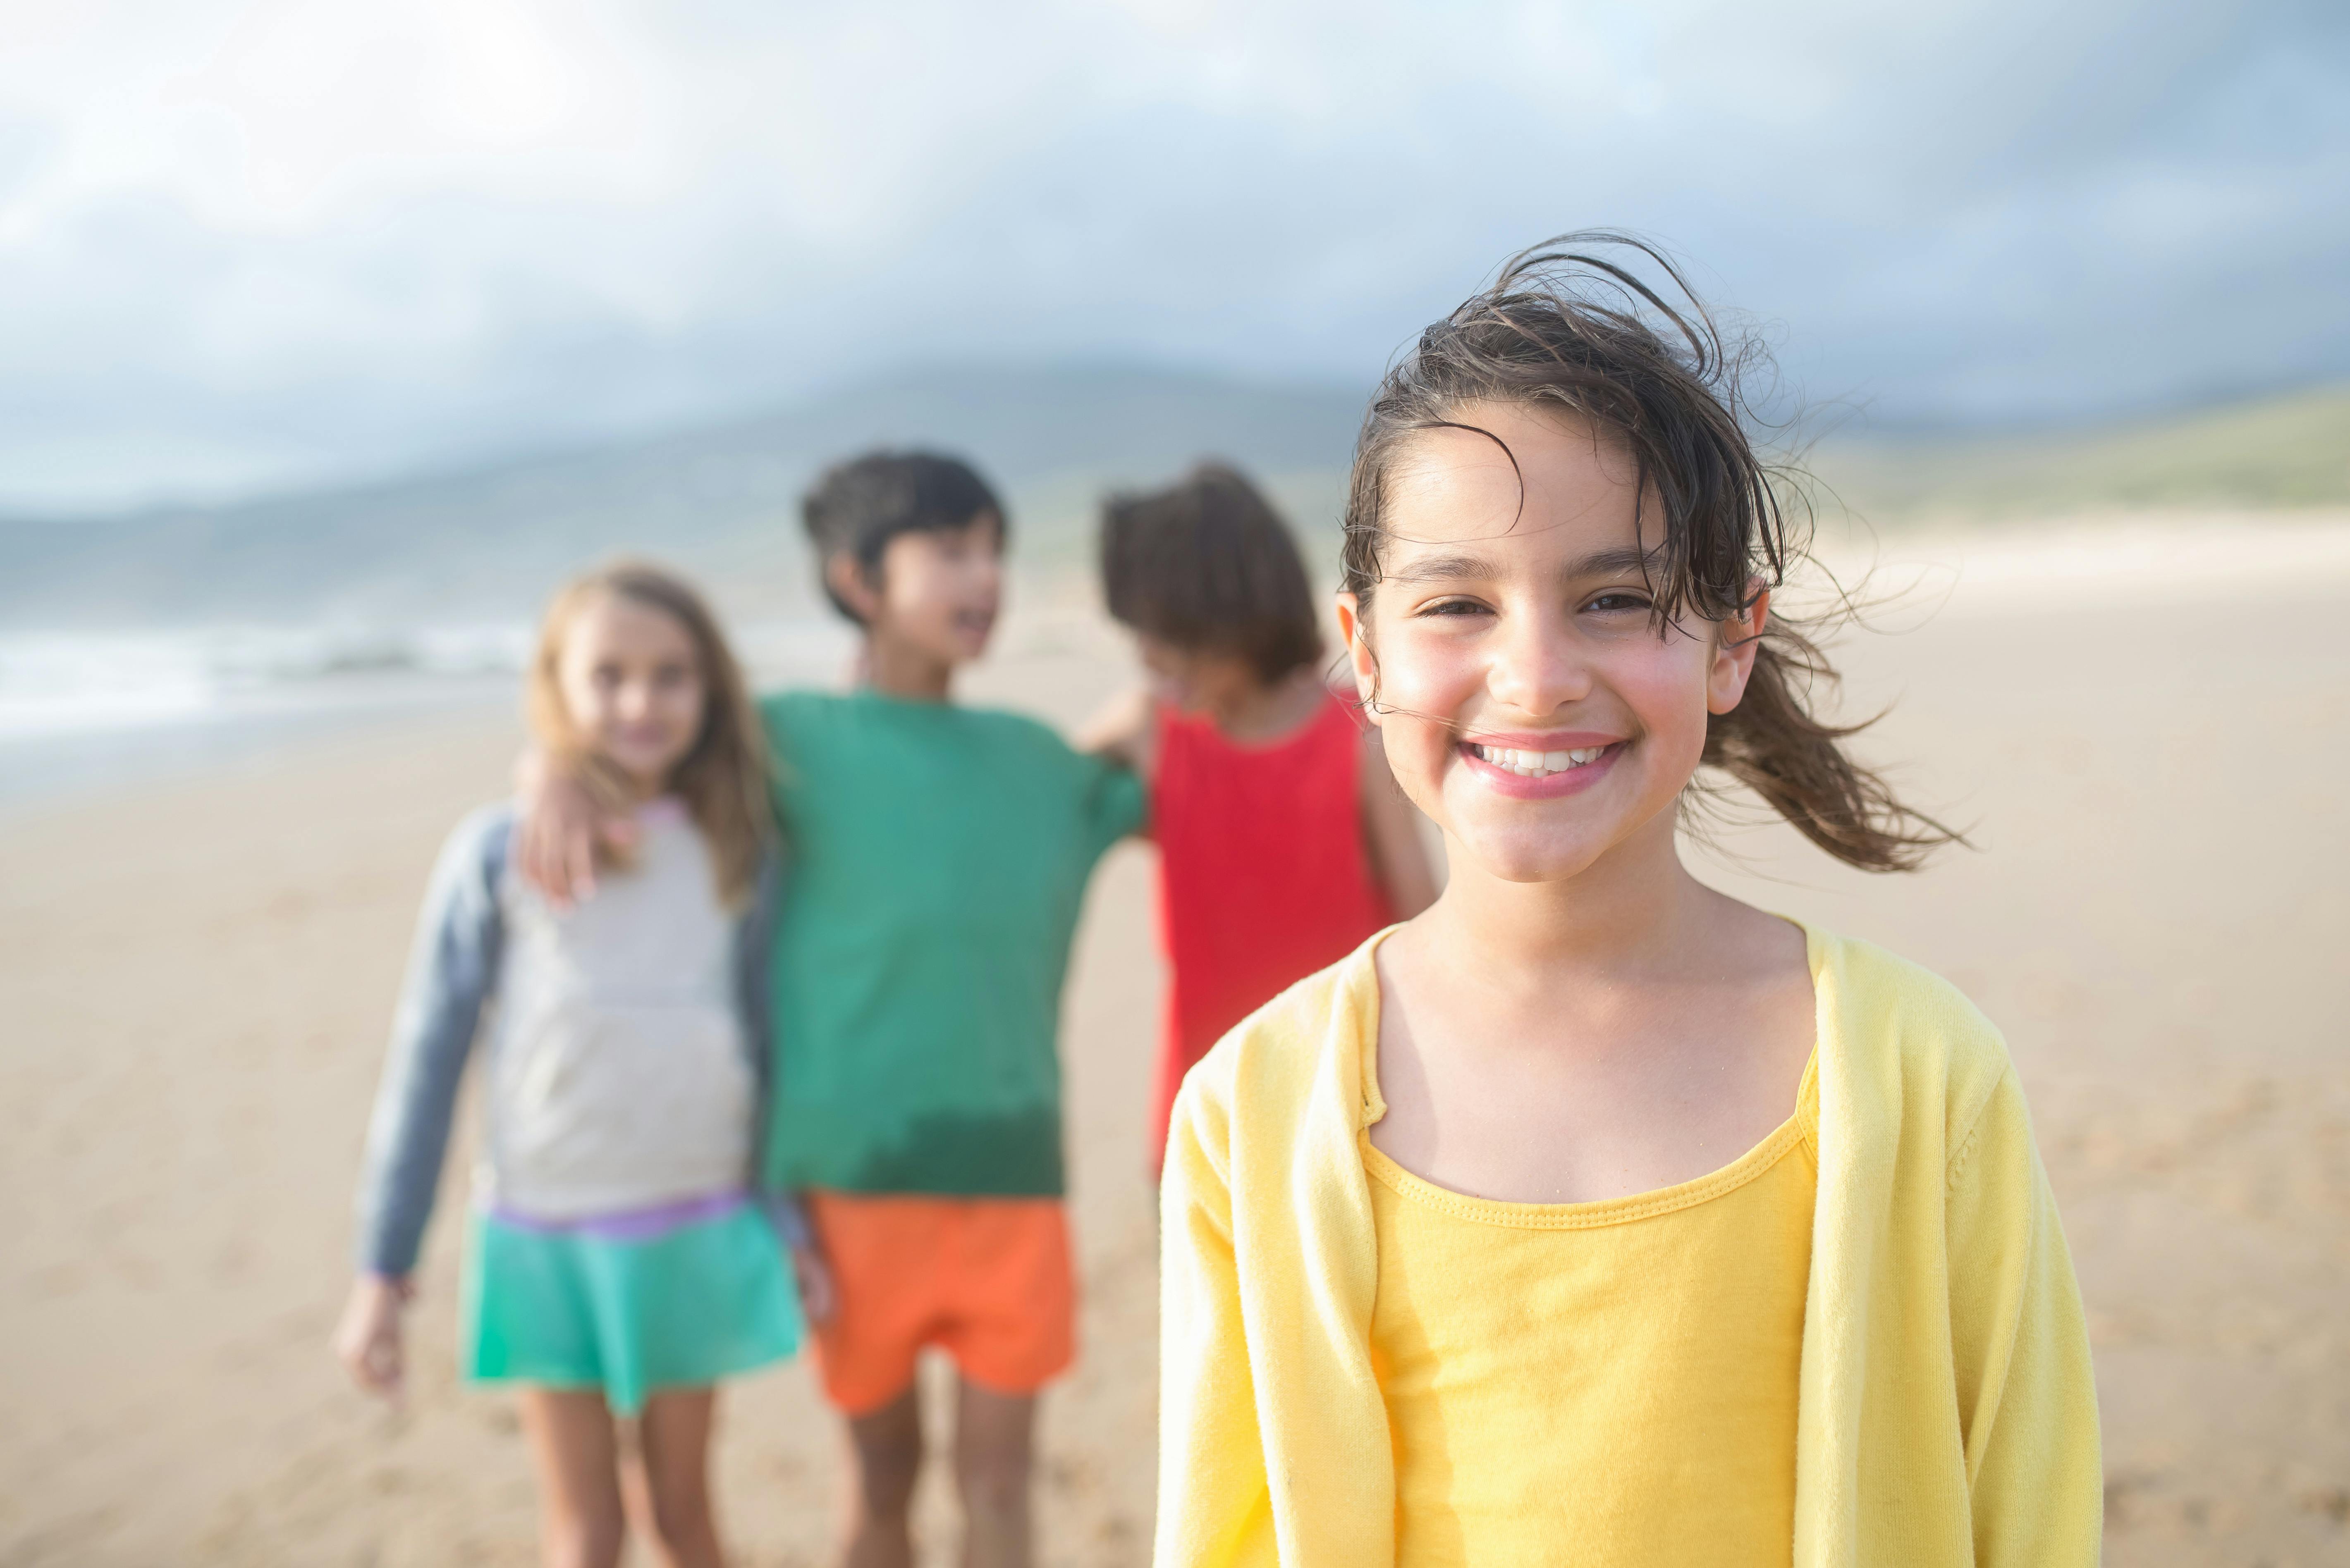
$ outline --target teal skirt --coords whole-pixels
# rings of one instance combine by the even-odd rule
[[[803,1321],[785,1249],[764,1215],[749,1202],[733,1202],[648,1235],[595,1226],[555,1227],[477,1210],[473,1216],[463,1286],[462,1367],[468,1381],[600,1389],[615,1414],[634,1416],[650,1393],[672,1387],[698,1387],[787,1358],[802,1342]]]

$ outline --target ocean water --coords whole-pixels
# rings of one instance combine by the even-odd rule
[[[534,628],[515,622],[396,627],[359,625],[274,626],[232,625],[113,631],[0,633],[0,803],[16,804],[232,764],[332,730],[430,711],[517,705]],[[733,633],[737,653],[760,685],[829,680],[844,666],[854,647],[844,627],[794,619],[741,627]]]
[[[0,636],[0,742],[226,720],[266,711],[341,702],[405,686],[422,690],[519,673],[528,650],[529,628],[521,625],[414,628],[227,626],[181,629],[88,633],[31,633]]]

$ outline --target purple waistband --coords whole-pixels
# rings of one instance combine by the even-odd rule
[[[723,1217],[748,1203],[747,1196],[740,1191],[729,1191],[673,1200],[648,1208],[612,1214],[559,1219],[524,1214],[494,1202],[484,1210],[488,1217],[506,1225],[541,1234],[579,1234],[614,1241],[633,1242],[648,1241],[688,1224]]]

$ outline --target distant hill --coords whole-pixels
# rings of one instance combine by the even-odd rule
[[[2031,435],[1830,439],[1814,455],[1810,466],[1845,504],[1866,518],[1892,523],[1927,515],[1999,517],[2027,514],[2179,507],[2248,508],[2350,505],[2350,388],[2327,388],[2125,425]]]
[[[0,625],[18,628],[261,620],[505,618],[529,613],[567,569],[624,548],[666,557],[703,574],[736,612],[777,613],[815,607],[797,524],[796,498],[825,462],[876,444],[926,444],[969,455],[1008,493],[1019,558],[1027,563],[1079,562],[1088,547],[1091,511],[1106,488],[1164,480],[1201,455],[1221,455],[1259,472],[1304,528],[1329,527],[1363,401],[1358,391],[1308,385],[1271,385],[1148,368],[950,369],[868,383],[764,414],[691,431],[372,485],[100,519],[0,521]]]
[[[1315,564],[1328,567],[1362,393],[1321,386],[1269,384],[1147,368],[944,369],[863,384],[754,417],[669,435],[360,487],[92,520],[0,520],[0,629],[261,621],[266,622],[512,620],[528,616],[565,571],[624,548],[665,557],[701,574],[733,614],[774,615],[816,609],[795,516],[797,495],[824,462],[879,443],[933,445],[971,455],[1007,491],[1021,564],[1068,567],[1087,559],[1093,510],[1105,489],[1161,481],[1202,454],[1227,457],[1257,473],[1308,538]],[[1809,464],[1837,503],[1874,523],[2134,508],[2350,505],[2350,389],[2331,389],[2114,428],[2022,436],[1839,437],[1821,445]]]

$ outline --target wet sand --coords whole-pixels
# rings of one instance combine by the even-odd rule
[[[2090,1307],[2107,1430],[2110,1561],[2122,1565],[2350,1562],[2350,1075],[2345,1072],[2350,838],[2339,779],[2350,761],[2350,656],[2334,621],[2350,580],[2350,520],[2281,529],[2219,523],[2119,556],[2094,542],[1908,543],[1899,553],[1973,569],[1931,580],[1846,651],[1852,711],[1898,701],[1866,745],[1978,841],[1911,879],[1844,874],[1779,827],[1729,833],[1700,872],[1754,901],[1874,940],[1950,974],[2007,1031],[2028,1088]],[[205,777],[0,815],[0,1565],[530,1563],[535,1560],[531,1486],[507,1399],[453,1380],[454,1225],[436,1224],[416,1312],[412,1400],[396,1416],[350,1392],[324,1346],[347,1280],[349,1187],[410,927],[434,846],[465,806],[501,793],[517,731],[504,716],[470,713],[340,734]],[[1086,1303],[1082,1366],[1049,1399],[1044,1434],[1044,1552],[1049,1563],[1118,1565],[1147,1557],[1151,1482],[1155,1243],[1141,1136],[1159,1002],[1148,849],[1124,847],[1092,889],[1068,1000],[1069,1113]],[[836,1465],[831,1424],[797,1366],[740,1385],[723,1408],[722,1501],[742,1563],[823,1563]],[[1075,722],[1126,679],[1118,639],[1085,616],[1017,618],[970,693]]]

